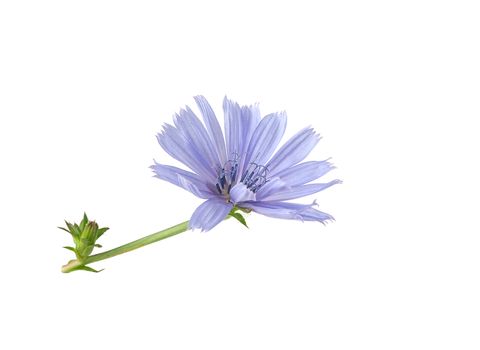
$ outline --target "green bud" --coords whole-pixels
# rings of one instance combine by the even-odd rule
[[[89,221],[86,225],[84,225],[83,229],[80,235],[81,239],[90,242],[95,242],[97,238],[97,235],[98,227],[97,223],[93,221]]]
[[[97,237],[98,225],[93,221],[89,221],[87,224],[83,225],[83,229],[80,233],[80,239],[78,243],[76,249],[77,258],[80,260],[87,258],[92,252],[94,248]]]
[[[82,261],[89,257],[95,247],[99,247],[100,245],[96,243],[97,239],[109,228],[99,228],[97,223],[94,221],[89,221],[85,213],[80,225],[66,222],[67,228],[59,228],[68,232],[72,235],[73,240],[75,244],[75,248],[71,247],[64,247],[67,249],[74,251],[78,260]]]

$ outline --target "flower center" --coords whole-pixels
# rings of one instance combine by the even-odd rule
[[[217,191],[221,194],[227,195],[229,193],[233,183],[235,182],[237,176],[238,166],[238,154],[235,153],[233,156],[233,159],[228,160],[220,170],[217,180],[216,187]]]
[[[239,177],[239,167],[238,156],[235,154],[234,158],[227,161],[219,171],[216,186],[218,193],[225,196],[227,200],[233,203],[255,200],[257,191],[268,182],[267,176],[268,172],[268,168],[265,166],[257,164],[253,162],[249,164],[247,168],[243,172],[241,178],[238,182],[236,177]]]
[[[267,177],[268,170],[267,167],[251,162],[243,174],[241,181],[233,186],[230,191],[228,195],[228,200],[235,204],[237,203],[256,200],[256,193],[264,184],[268,182]]]
[[[256,163],[251,162],[242,177],[241,181],[251,192],[256,193],[267,181],[268,168],[265,166],[256,164]]]

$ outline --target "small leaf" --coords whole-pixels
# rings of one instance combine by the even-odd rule
[[[64,246],[63,248],[73,251],[75,254],[76,252],[75,248],[68,246]]]
[[[105,269],[97,270],[96,270],[88,266],[80,266],[74,270],[82,270],[91,272],[98,273],[104,270]]]
[[[70,231],[67,229],[63,227],[58,227],[59,229],[64,230],[64,231],[69,233],[70,235]]]
[[[68,229],[68,233],[69,231],[71,235],[72,233],[72,236],[76,236],[77,234],[76,229],[75,231],[74,225],[73,225],[65,220],[65,223]]]
[[[248,226],[244,217],[238,212],[230,212],[230,214],[229,215],[233,217],[239,221],[242,224],[246,227],[248,228]]]
[[[102,245],[98,244],[96,244],[93,246],[100,248],[102,248]]]
[[[108,229],[109,231],[109,228],[107,227],[103,227],[105,228],[99,228],[97,231],[97,239],[101,237]]]
[[[88,223],[88,219],[86,214],[84,211],[84,215],[79,227],[81,233],[83,231],[87,223]]]

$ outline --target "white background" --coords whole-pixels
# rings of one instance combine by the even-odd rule
[[[116,348],[165,349],[480,349],[478,133],[480,80],[479,13],[474,1],[367,1],[297,2],[203,1],[147,2],[101,1],[2,1],[0,7],[0,206],[1,230],[0,349],[83,349]],[[344,183],[301,202],[317,198],[321,209],[336,216],[337,222],[327,225],[276,220],[253,214],[248,217],[249,231],[234,221],[225,222],[209,233],[190,232],[93,266],[106,269],[100,274],[81,272],[61,275],[60,268],[72,255],[61,247],[70,243],[68,235],[56,228],[66,219],[78,222],[84,210],[101,224],[112,227],[100,242],[108,249],[187,219],[201,200],[153,177],[148,167],[154,159],[173,164],[157,144],[154,136],[184,104],[192,105],[195,94],[204,94],[222,119],[221,102],[225,94],[241,103],[260,102],[263,113],[286,109],[289,116],[287,137],[309,123],[324,137],[309,159],[332,158],[338,168],[326,177],[344,179]]]

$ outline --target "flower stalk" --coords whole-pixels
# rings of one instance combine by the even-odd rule
[[[66,273],[81,269],[95,272],[97,272],[87,266],[86,265],[113,257],[139,248],[184,232],[188,230],[188,221],[179,224],[128,243],[113,249],[97,254],[89,256],[82,260],[77,259],[69,261],[66,265],[63,266],[61,272]]]
[[[98,229],[98,225],[92,221],[88,221],[87,216],[85,215],[80,225],[67,223],[68,229],[60,228],[72,234],[77,247],[64,247],[75,252],[77,259],[70,260],[66,265],[63,265],[61,271],[66,274],[73,271],[82,270],[93,272],[99,272],[103,270],[96,270],[87,265],[89,264],[110,258],[145,246],[176,235],[184,232],[189,229],[189,220],[176,225],[141,238],[107,251],[93,255],[81,255],[78,251],[84,252],[84,248],[85,244],[92,249],[88,249],[89,254],[92,252],[94,247],[102,247],[95,241],[100,237],[92,233],[92,229],[96,229],[103,233],[108,229]],[[244,216],[237,210],[246,211],[235,207],[224,220],[232,217],[248,228]],[[87,237],[90,239],[86,244],[84,239],[79,241],[78,237]]]

